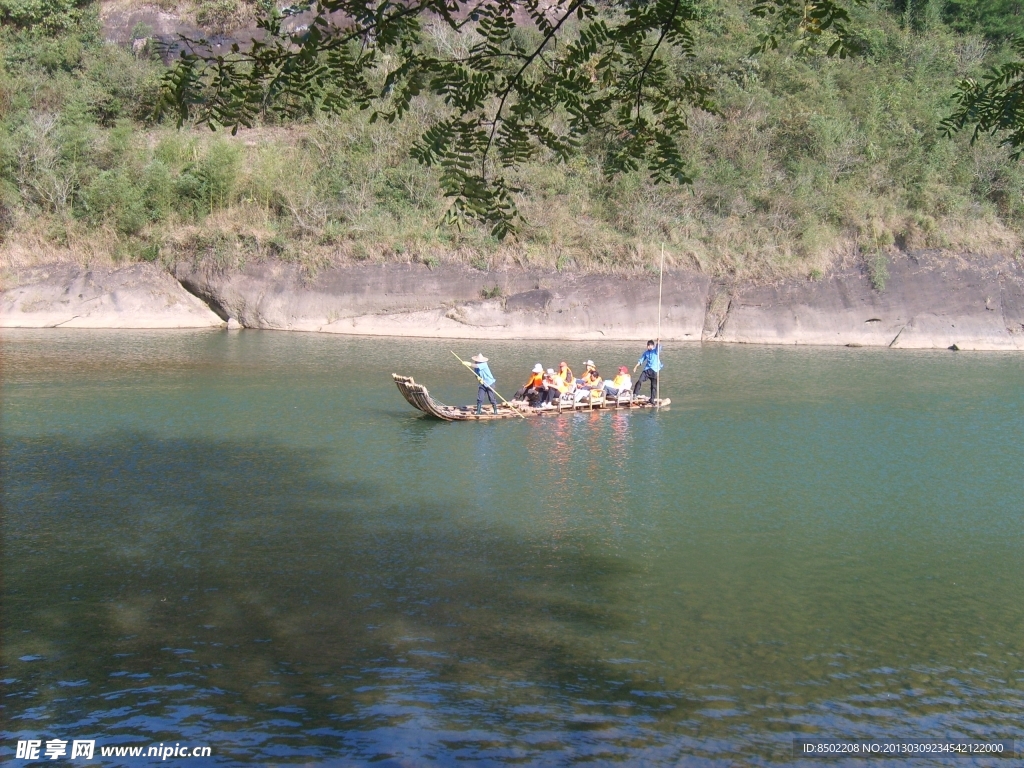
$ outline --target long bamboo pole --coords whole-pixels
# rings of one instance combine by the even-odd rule
[[[656,346],[660,362],[661,346],[660,335],[661,331],[662,309],[663,273],[664,263],[664,246],[662,243],[661,250],[661,259],[659,275],[659,293],[658,316],[658,329]],[[657,372],[658,378],[656,384],[656,398],[657,402],[654,407],[660,407],[660,392],[661,370]]]

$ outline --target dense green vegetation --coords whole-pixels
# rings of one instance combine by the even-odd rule
[[[753,56],[763,24],[728,0],[710,0],[702,6],[695,59],[669,63],[713,88],[720,115],[696,111],[677,145],[694,179],[691,186],[654,185],[643,170],[606,177],[598,160],[601,137],[562,164],[550,155],[521,164],[513,175],[526,224],[515,239],[500,243],[478,225],[437,226],[447,207],[437,171],[410,159],[409,148],[440,110],[429,97],[416,98],[407,116],[394,124],[369,123],[364,112],[270,120],[236,135],[162,125],[152,118],[162,66],[148,45],[118,47],[102,42],[95,7],[81,8],[61,0],[0,0],[5,25],[0,34],[0,245],[6,265],[67,254],[80,259],[210,258],[225,262],[274,256],[314,265],[337,259],[461,260],[479,266],[512,263],[584,270],[647,269],[663,242],[674,263],[725,275],[819,274],[838,258],[868,259],[893,247],[988,251],[1017,249],[1024,220],[1024,171],[994,139],[944,138],[940,128],[958,81],[1009,59],[1008,34],[1024,31],[1018,5],[1002,0],[860,7],[853,18],[865,50],[844,62],[786,48]],[[438,27],[431,34],[436,47],[459,51],[468,41]]]
[[[992,40],[998,40],[1021,34],[1024,29],[1024,4],[1019,0],[950,0],[945,6],[941,6],[943,20],[954,30],[960,32],[977,32]],[[915,18],[925,18],[927,6],[916,11]]]
[[[556,0],[544,3],[533,0],[413,0],[308,0],[301,29],[286,28],[287,14],[268,6],[256,15],[263,37],[225,52],[193,47],[174,63],[165,78],[160,110],[174,111],[180,125],[189,122],[238,130],[269,116],[291,119],[313,110],[338,116],[356,105],[390,124],[406,115],[415,100],[432,97],[432,114],[411,149],[412,157],[437,171],[442,195],[450,201],[445,223],[484,222],[499,241],[516,232],[523,223],[516,194],[522,189],[510,172],[540,157],[566,161],[586,145],[590,157],[599,159],[608,178],[643,168],[655,182],[689,184],[693,179],[678,142],[695,110],[717,114],[709,79],[692,67],[701,20],[708,8],[694,0]],[[748,0],[747,11],[764,23],[755,51],[777,50],[782,39],[803,52],[843,58],[862,49],[844,0]],[[436,45],[441,34],[459,36],[458,48]]]

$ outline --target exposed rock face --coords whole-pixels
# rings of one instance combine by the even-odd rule
[[[657,327],[658,280],[597,276],[571,276],[554,273],[487,273],[460,267],[429,268],[418,264],[358,265],[328,269],[306,282],[296,266],[278,263],[252,264],[238,272],[218,272],[179,265],[174,273],[186,288],[208,301],[223,317],[236,317],[244,327],[370,335],[467,338],[634,339],[651,337]],[[701,338],[709,279],[698,274],[666,276],[663,300],[663,337],[697,341]]]
[[[177,10],[168,10],[159,3],[121,2],[114,0],[100,0],[100,17],[104,38],[109,42],[132,46],[137,53],[147,42],[153,42],[157,51],[165,63],[177,59],[182,52],[195,52],[203,54],[228,55],[236,44],[242,52],[248,50],[253,42],[267,39],[265,31],[257,27],[255,15],[247,20],[229,18],[206,29],[201,28],[186,17],[193,15],[186,12],[187,6],[178,5]],[[299,10],[293,7],[280,21],[282,32],[285,36],[304,32],[315,22],[316,14],[313,9]],[[338,11],[325,14],[334,29],[344,29],[349,26],[350,18]],[[523,24],[530,20],[529,14],[522,8],[514,13],[515,24]],[[466,19],[471,10],[464,9],[454,13],[455,19]],[[547,13],[552,21],[556,18],[550,6]],[[138,37],[140,30],[145,30],[145,36]]]
[[[1024,349],[1024,271],[1011,259],[953,260],[924,252],[892,261],[884,290],[875,290],[866,273],[849,269],[821,282],[793,281],[774,286],[734,288],[726,316],[713,338],[729,342],[836,345],[888,346],[896,348],[956,348],[966,350]]]
[[[485,273],[465,268],[448,267],[432,270],[420,265],[353,266],[328,270],[305,283],[296,267],[282,264],[251,265],[240,272],[222,273],[179,267],[176,274],[187,288],[249,327],[317,331],[352,334],[474,338],[645,339],[657,329],[657,282],[653,279],[627,279],[605,276],[576,277],[549,273]],[[678,272],[666,273],[661,337],[669,340],[785,344],[891,346],[899,348],[1024,349],[1024,271],[1014,260],[1002,258],[954,260],[923,252],[891,261],[884,290],[875,289],[865,271],[849,268],[821,281],[793,280],[766,286],[712,281],[701,274]],[[484,299],[499,287],[503,298]]]
[[[0,294],[0,327],[159,328],[199,328],[220,326],[224,322],[200,300],[190,294],[166,271],[153,264],[135,264],[119,269],[88,269],[71,265],[54,265],[21,270],[19,285]]]
[[[144,43],[152,42],[164,63],[169,63],[179,57],[182,52],[193,52],[228,55],[235,44],[246,51],[254,41],[265,39],[265,32],[252,25],[216,32],[200,28],[178,13],[166,10],[156,4],[150,5],[133,3],[101,2],[100,17],[104,40],[121,45],[131,45],[137,54]],[[282,29],[286,34],[298,32],[308,27],[316,16],[310,10],[287,17],[282,24]],[[134,37],[142,29],[147,30],[144,38]]]
[[[267,262],[227,271],[178,264],[172,276],[153,265],[134,265],[118,270],[88,270],[66,266],[34,269],[21,276],[21,285],[0,295],[0,327],[80,327],[135,328],[239,326],[253,328],[410,337],[643,340],[654,335],[658,326],[658,284],[656,279],[518,272],[488,273],[456,266],[434,268],[413,264],[355,265],[327,269],[310,279],[293,264]],[[1024,271],[1013,259],[951,259],[924,252],[892,260],[884,290],[875,289],[866,272],[852,267],[820,281],[791,280],[768,286],[715,280],[692,272],[666,272],[661,327],[665,340],[992,350],[1024,350]]]

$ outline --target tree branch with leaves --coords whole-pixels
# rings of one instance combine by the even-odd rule
[[[957,109],[941,123],[946,136],[950,136],[968,128],[972,128],[972,144],[982,135],[1003,135],[1001,143],[1010,149],[1010,159],[1019,160],[1024,154],[1024,36],[1013,40],[1012,48],[1020,59],[991,69],[982,80],[966,79],[961,81],[954,97]]]
[[[700,75],[673,64],[693,57],[699,10],[695,0],[626,0],[612,4],[586,0],[404,0],[314,0],[308,5],[281,10],[268,5],[259,18],[260,39],[215,56],[205,40],[186,40],[186,50],[164,77],[161,111],[176,113],[178,122],[204,124],[213,128],[251,126],[268,114],[289,119],[320,110],[332,113],[354,108],[371,110],[371,120],[396,121],[404,116],[415,98],[432,95],[445,105],[440,118],[424,128],[411,153],[420,162],[439,169],[442,192],[452,201],[445,218],[452,225],[469,219],[486,223],[499,240],[513,232],[520,218],[510,177],[518,167],[541,152],[566,161],[590,137],[604,137],[604,172],[610,176],[643,168],[659,183],[690,183],[692,176],[680,148],[693,110],[716,112],[712,91]],[[759,49],[776,48],[782,35],[794,35],[799,45],[828,38],[828,54],[843,57],[858,49],[846,9],[836,0],[754,0],[751,11],[771,21]],[[448,56],[425,44],[430,24],[445,26],[472,41],[467,52]],[[313,21],[299,32],[285,33],[285,19],[311,10]]]

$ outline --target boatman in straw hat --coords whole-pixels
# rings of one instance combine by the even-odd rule
[[[473,363],[472,370],[478,377],[480,381],[478,388],[478,393],[476,407],[476,414],[480,415],[482,411],[482,406],[485,395],[492,406],[494,414],[497,415],[498,411],[498,406],[494,390],[492,388],[496,381],[487,364],[488,360],[483,354],[479,353],[470,359]]]

